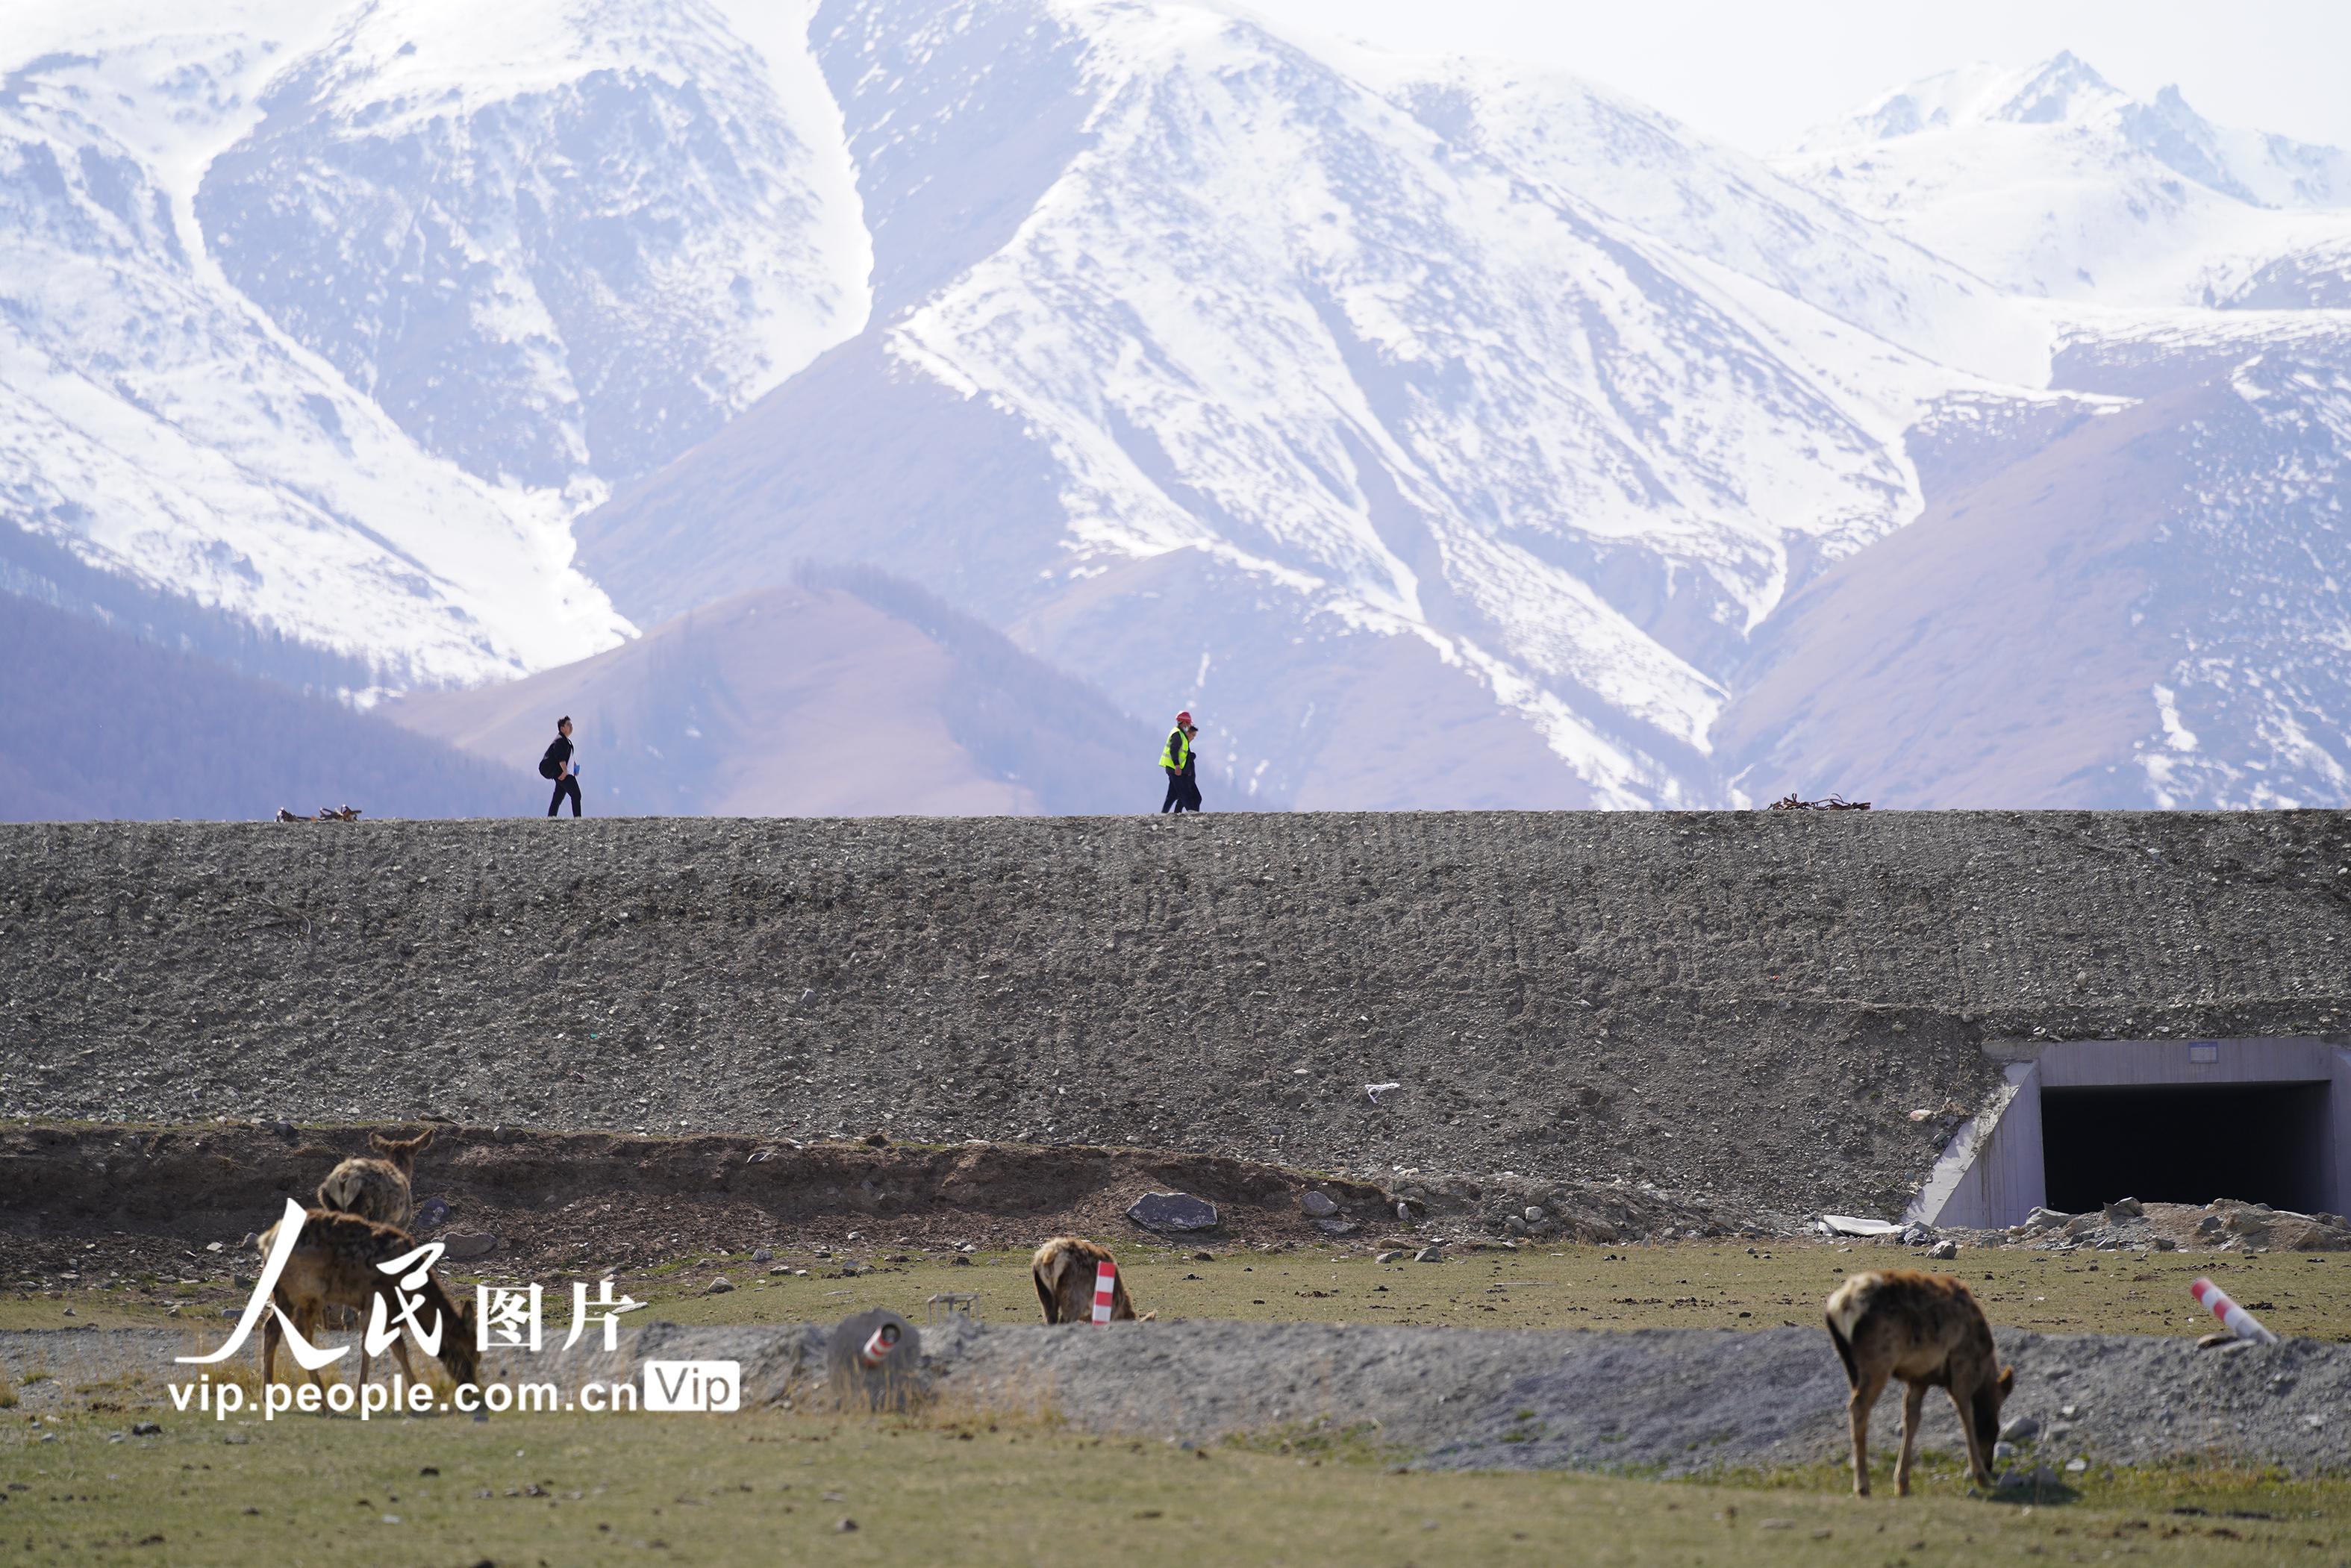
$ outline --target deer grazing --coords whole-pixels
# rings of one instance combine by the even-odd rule
[[[400,1316],[400,1273],[387,1274],[378,1266],[413,1252],[418,1244],[402,1229],[329,1209],[314,1207],[306,1213],[299,1236],[273,1290],[273,1301],[304,1337],[316,1344],[330,1308],[347,1310],[363,1318],[377,1298],[384,1299],[388,1323]],[[478,1358],[471,1313],[428,1272],[413,1294],[441,1328],[437,1357],[458,1385],[478,1382]],[[275,1359],[285,1333],[276,1313],[265,1317],[261,1353],[263,1385],[273,1384]],[[392,1342],[392,1352],[412,1385],[417,1380],[403,1334]],[[371,1360],[362,1336],[355,1385],[367,1383]],[[278,1229],[274,1225],[257,1239],[265,1258],[272,1250]],[[312,1383],[321,1383],[315,1369],[306,1369]]]
[[[1106,1262],[1116,1265],[1112,1252],[1098,1244],[1080,1238],[1062,1236],[1045,1242],[1032,1256],[1032,1274],[1047,1324],[1092,1322],[1098,1267]],[[1115,1276],[1111,1316],[1113,1321],[1140,1321],[1131,1303],[1123,1272]]]
[[[1991,1330],[1982,1312],[1965,1285],[1955,1277],[1905,1270],[1854,1274],[1825,1302],[1826,1322],[1850,1384],[1849,1413],[1855,1495],[1869,1495],[1867,1430],[1872,1409],[1891,1377],[1906,1382],[1903,1441],[1896,1470],[1896,1495],[1908,1496],[1916,1436],[1926,1392],[1936,1385],[1946,1389],[1959,1412],[1974,1479],[1988,1490],[1995,1484],[1989,1462],[1999,1434],[2001,1406],[2013,1387],[2013,1370],[1999,1366]]]
[[[402,1141],[371,1133],[370,1142],[378,1157],[356,1156],[340,1161],[329,1174],[317,1191],[319,1206],[381,1224],[406,1228],[413,1215],[413,1173],[415,1155],[432,1144],[435,1131],[429,1126],[422,1134]]]

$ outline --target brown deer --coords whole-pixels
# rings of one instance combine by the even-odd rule
[[[1906,1384],[1903,1442],[1896,1470],[1896,1495],[1907,1496],[1916,1437],[1927,1389],[1943,1386],[1958,1408],[1973,1477],[1987,1490],[1995,1484],[1989,1461],[1999,1434],[2001,1406],[2013,1387],[2013,1368],[2000,1367],[1989,1323],[1966,1286],[1956,1277],[1892,1270],[1850,1276],[1825,1301],[1826,1322],[1852,1387],[1848,1403],[1855,1495],[1869,1495],[1867,1433],[1871,1411],[1890,1378],[1900,1377]]]
[[[413,1172],[414,1156],[432,1144],[435,1129],[430,1127],[413,1138],[395,1140],[371,1133],[370,1143],[380,1157],[354,1156],[340,1162],[316,1191],[319,1206],[384,1225],[406,1228],[413,1213]]]
[[[1109,1249],[1084,1239],[1064,1236],[1052,1239],[1039,1248],[1032,1258],[1032,1275],[1047,1324],[1092,1322],[1098,1265],[1116,1262]],[[1114,1277],[1112,1315],[1113,1321],[1140,1321],[1130,1301],[1123,1271]]]
[[[273,1290],[273,1301],[302,1335],[316,1344],[329,1309],[344,1309],[361,1315],[376,1298],[384,1298],[388,1322],[398,1317],[400,1274],[385,1274],[378,1265],[413,1251],[417,1243],[402,1229],[329,1209],[308,1209],[300,1234]],[[442,1324],[438,1358],[459,1385],[478,1382],[478,1358],[471,1313],[428,1272],[415,1294]],[[261,1354],[264,1388],[274,1381],[275,1356],[285,1334],[276,1312],[265,1316]],[[416,1381],[403,1333],[392,1342],[392,1352],[412,1384]],[[362,1337],[355,1386],[367,1383],[371,1361]],[[265,1258],[274,1246],[278,1227],[274,1226],[257,1239]],[[315,1369],[307,1371],[311,1382],[323,1385]]]

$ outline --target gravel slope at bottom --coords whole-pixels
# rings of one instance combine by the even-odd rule
[[[1050,1415],[1083,1430],[1192,1441],[1320,1422],[1360,1429],[1433,1467],[1635,1469],[1677,1475],[1835,1461],[1844,1453],[1843,1375],[1821,1331],[1495,1332],[1194,1321],[1108,1328],[956,1325],[925,1331],[925,1349],[943,1395],[973,1409]],[[2187,1462],[2277,1465],[2301,1476],[2351,1469],[2351,1348],[2305,1340],[2207,1353],[2180,1339],[2125,1335],[2048,1335],[2003,1330],[1996,1337],[2019,1382],[2003,1415],[2037,1418],[2043,1434],[2025,1458],[2055,1468],[2078,1456],[2096,1465]],[[820,1396],[828,1330],[812,1325],[709,1328],[653,1324],[625,1337],[618,1352],[509,1359],[496,1369],[504,1378],[632,1378],[645,1359],[732,1359],[742,1363],[746,1406]],[[192,1336],[147,1331],[0,1333],[0,1364],[16,1383],[37,1366],[53,1379],[26,1389],[28,1407],[105,1381],[113,1398],[131,1397],[123,1373],[165,1374]],[[1958,1454],[1961,1437],[1948,1400],[1933,1396],[1921,1449]],[[1898,1443],[1899,1394],[1890,1389],[1873,1423],[1876,1452]]]

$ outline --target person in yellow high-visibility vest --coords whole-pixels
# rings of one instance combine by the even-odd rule
[[[1167,777],[1167,789],[1160,812],[1180,814],[1191,807],[1186,775],[1191,758],[1191,737],[1193,731],[1190,712],[1186,710],[1178,713],[1163,747],[1160,763]]]

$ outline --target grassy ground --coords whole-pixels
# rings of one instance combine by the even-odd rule
[[[1188,1249],[1141,1246],[1113,1238],[1138,1309],[1177,1317],[1532,1328],[1758,1327],[1818,1323],[1821,1300],[1850,1271],[1918,1263],[1917,1253],[1873,1245],[1688,1243],[1452,1253],[1443,1264],[1375,1263],[1368,1252],[1218,1250],[1213,1260],[1196,1260]],[[2279,1333],[2351,1342],[2351,1254],[2055,1253],[1970,1249],[1946,1268],[1968,1281],[1995,1323],[2047,1331],[2199,1334],[2216,1326],[2189,1298],[2189,1282],[2209,1274]],[[1034,1321],[1038,1311],[1024,1253],[978,1254],[971,1266],[952,1266],[946,1256],[859,1249],[853,1260],[872,1271],[842,1278],[843,1255],[822,1260],[798,1249],[760,1265],[741,1255],[695,1257],[625,1282],[654,1309],[634,1317],[698,1323],[831,1321],[868,1306],[890,1306],[918,1321],[934,1293],[971,1292],[990,1322]],[[0,1329],[166,1323],[166,1301],[187,1301],[195,1322],[208,1322],[244,1295],[218,1278],[206,1289],[84,1290],[61,1295],[0,1295]],[[723,1294],[702,1293],[721,1274],[736,1288]]]
[[[2351,1562],[2351,1483],[2176,1472],[2089,1477],[2074,1499],[2029,1508],[1969,1497],[1946,1466],[1928,1469],[1913,1499],[1852,1500],[1827,1469],[1754,1478],[1755,1485],[1698,1485],[1551,1474],[1394,1473],[1379,1451],[1342,1440],[1265,1437],[1204,1449],[1082,1437],[1050,1427],[925,1418],[862,1421],[768,1412],[728,1416],[543,1416],[360,1422],[322,1416],[227,1426],[166,1411],[160,1436],[120,1438],[123,1417],[85,1416],[0,1435],[0,1562],[185,1565],[494,1563],[1045,1563],[1455,1564],[1466,1562],[1724,1564],[1748,1568],[1837,1562],[1973,1564],[1987,1554],[2190,1564]]]

